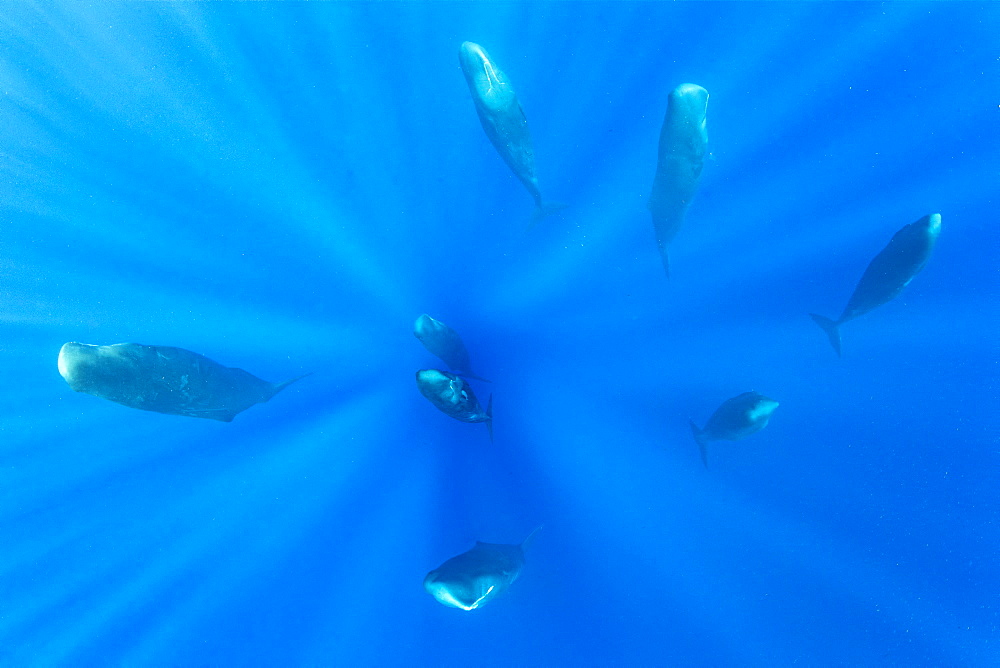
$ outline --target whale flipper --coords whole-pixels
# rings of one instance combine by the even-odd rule
[[[701,458],[705,467],[708,468],[708,456],[707,447],[709,439],[703,430],[698,427],[693,421],[689,420],[689,424],[693,435],[699,447]]]
[[[308,376],[312,375],[312,372],[310,372],[281,382],[273,384],[274,390],[272,397],[286,388],[290,385]]]
[[[534,228],[537,223],[548,216],[568,208],[568,205],[560,202],[539,202],[532,216],[528,229],[529,231]]]
[[[660,252],[661,259],[665,274],[665,276],[669,279],[670,275],[669,266],[669,260],[667,251],[664,247]]]
[[[839,323],[828,318],[814,313],[809,313],[810,317],[826,332],[831,344],[838,356],[841,356],[841,341],[839,331]]]

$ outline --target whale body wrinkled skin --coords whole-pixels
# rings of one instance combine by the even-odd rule
[[[470,423],[486,422],[491,442],[493,438],[492,419],[492,394],[485,411],[478,401],[470,385],[458,375],[435,369],[417,370],[416,380],[420,393],[441,411],[458,420]]]
[[[459,59],[476,111],[486,135],[504,161],[529,192],[534,200],[537,208],[535,220],[564,207],[561,205],[543,202],[535,171],[535,159],[533,145],[526,118],[512,86],[504,74],[480,45],[468,41],[461,44]]]
[[[535,529],[520,545],[496,544],[479,542],[470,550],[449,559],[436,569],[427,574],[423,582],[424,589],[443,605],[468,611],[480,608],[510,587],[520,574],[524,564],[524,551],[539,529]]]
[[[423,344],[428,351],[442,360],[454,373],[467,377],[489,382],[473,373],[470,366],[469,354],[463,342],[457,332],[446,324],[431,317],[427,313],[418,317],[414,325],[414,334]]]
[[[780,403],[755,392],[746,392],[725,401],[711,416],[703,429],[698,428],[692,420],[690,426],[695,439],[698,444],[704,466],[708,466],[707,446],[710,441],[721,440],[740,440],[763,429]]]
[[[241,369],[225,367],[204,356],[181,348],[124,343],[103,346],[71,342],[63,345],[58,356],[58,370],[73,390],[89,394],[137,409],[230,422],[239,413],[255,404],[265,402],[298,378],[281,383],[267,382]]]
[[[842,353],[839,326],[862,315],[894,299],[925,266],[941,231],[941,214],[930,214],[900,229],[867,267],[839,318],[835,321],[814,313],[808,314],[827,334],[831,344],[838,355]]]
[[[657,244],[665,272],[669,275],[668,248],[683,223],[685,215],[699,184],[707,149],[707,106],[709,94],[702,86],[687,83],[679,86],[670,93],[667,110],[662,127],[659,141],[657,167],[648,206],[653,222]]]

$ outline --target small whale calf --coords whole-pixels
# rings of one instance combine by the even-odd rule
[[[840,317],[836,321],[814,313],[808,314],[826,333],[836,353],[841,356],[841,343],[839,326],[862,315],[894,299],[925,266],[941,231],[941,214],[930,214],[900,229],[881,252],[871,261],[856,286]]]
[[[478,541],[472,549],[449,559],[436,569],[427,574],[423,582],[424,589],[443,605],[469,611],[481,607],[509,588],[519,576],[524,564],[524,552],[541,527],[532,532],[522,543],[516,545],[484,543]]]
[[[423,344],[427,350],[447,364],[451,371],[462,376],[486,382],[491,382],[472,372],[468,352],[462,340],[456,331],[444,323],[424,314],[418,317],[414,325],[414,334]]]
[[[473,100],[476,111],[486,135],[504,161],[533,197],[536,207],[534,221],[565,207],[560,204],[544,202],[539,187],[536,175],[533,144],[526,118],[516,95],[505,74],[497,67],[483,47],[467,40],[460,47],[459,61]]]
[[[256,404],[265,402],[301,377],[278,383],[267,382],[241,369],[225,367],[204,356],[181,348],[124,343],[109,345],[95,345],[70,342],[63,345],[58,356],[58,371],[73,390],[89,394],[134,408],[150,411],[230,422],[239,413]]]
[[[486,422],[491,442],[493,441],[492,411],[492,393],[489,399],[487,408],[484,410],[467,382],[462,378],[454,374],[434,369],[424,369],[416,372],[416,380],[420,393],[444,413],[460,421],[471,423]]]
[[[655,231],[657,244],[665,272],[669,276],[668,248],[681,226],[699,183],[707,150],[707,106],[709,95],[705,89],[695,84],[686,83],[678,86],[670,93],[667,110],[662,127],[659,141],[657,167],[648,204]]]
[[[699,447],[702,460],[707,469],[708,463],[707,445],[710,441],[721,440],[740,440],[763,429],[780,403],[755,392],[746,392],[725,401],[711,416],[703,429],[698,428],[692,420],[690,424],[693,435]]]

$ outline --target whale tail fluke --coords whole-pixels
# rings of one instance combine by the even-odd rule
[[[813,313],[809,313],[810,317],[820,326],[827,335],[831,344],[838,356],[841,356],[841,341],[839,331],[839,323],[823,316]]]
[[[689,420],[689,423],[693,436],[699,447],[701,459],[706,469],[708,468],[708,454],[707,447],[709,440],[703,430],[698,427],[693,421]]]
[[[488,405],[486,411],[486,418],[485,422],[487,427],[490,439],[491,445],[492,445],[494,441],[492,408],[493,404],[493,396],[491,392],[488,402]]]
[[[532,216],[528,229],[529,231],[534,228],[537,223],[548,216],[558,212],[567,208],[567,204],[556,202],[541,202],[538,205]]]
[[[290,385],[308,376],[312,375],[313,372],[309,372],[282,382],[276,383],[273,384],[273,390],[272,397],[286,388]]]
[[[668,279],[670,278],[669,261],[668,254],[665,249],[660,251],[661,259],[665,275]]]

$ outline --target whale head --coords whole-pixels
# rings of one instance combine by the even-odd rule
[[[925,226],[928,237],[935,241],[941,232],[941,214],[930,214],[919,221],[917,223]]]
[[[460,65],[465,73],[479,70],[483,68],[485,64],[490,62],[488,53],[479,45],[470,41],[466,41],[461,44],[459,54]]]
[[[427,592],[443,605],[468,611],[476,609],[488,601],[497,590],[495,584],[491,583],[488,578],[460,577],[450,577],[439,570],[430,572],[424,579],[423,586]]]
[[[708,91],[699,85],[689,83],[685,83],[676,87],[670,94],[668,103],[671,114],[687,123],[694,125],[701,133],[706,133],[707,119],[707,107],[709,96]]]
[[[74,392],[99,393],[120,385],[128,378],[130,370],[134,368],[135,362],[122,346],[104,346],[72,342],[68,342],[61,347],[58,358],[58,371]]]
[[[455,377],[451,374],[435,369],[424,369],[416,372],[416,378],[418,385],[430,387],[437,387],[444,388],[449,386]]]
[[[751,423],[758,424],[762,427],[766,425],[773,413],[779,405],[779,402],[770,398],[761,395],[757,395],[756,401],[752,408],[747,413],[747,417]]]
[[[494,65],[487,52],[480,45],[467,41],[460,45],[459,62],[471,91],[480,103],[501,105],[507,103],[514,98],[514,94],[509,85],[503,72]]]
[[[424,341],[429,337],[446,329],[446,327],[442,322],[438,321],[426,314],[422,314],[416,320],[414,326],[414,334],[419,340]]]
[[[416,380],[419,390],[424,396],[433,400],[444,401],[451,404],[456,404],[462,401],[461,392],[464,383],[456,376],[436,369],[425,369],[417,371]]]

